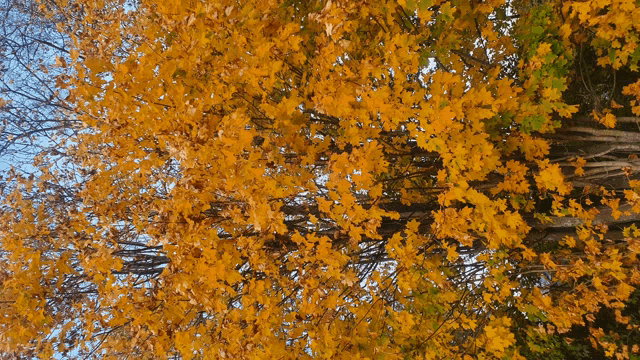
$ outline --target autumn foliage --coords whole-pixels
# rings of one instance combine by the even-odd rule
[[[0,352],[24,357],[238,359],[510,359],[597,356],[621,359],[639,358],[640,214],[640,85],[640,5],[634,0],[525,1],[479,0],[245,1],[153,0],[43,0],[40,7],[52,17],[65,17],[67,33],[73,40],[68,57],[57,60],[59,92],[65,93],[69,116],[79,121],[77,135],[59,146],[64,155],[37,157],[38,176],[27,178],[14,171],[5,181],[0,227]]]

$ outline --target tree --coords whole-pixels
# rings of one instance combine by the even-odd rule
[[[21,167],[30,167],[34,157],[45,152],[57,154],[61,151],[59,147],[60,137],[65,138],[73,132],[75,123],[69,104],[65,102],[66,93],[57,88],[56,83],[64,78],[66,70],[62,67],[54,65],[63,63],[68,55],[69,36],[63,31],[59,30],[56,24],[69,21],[59,14],[54,18],[47,18],[36,2],[29,0],[7,0],[0,8],[0,86],[0,116],[2,123],[0,127],[0,154],[3,172],[9,165]]]
[[[43,7],[54,18],[70,8],[78,15],[65,32],[72,40],[69,63],[72,73],[56,85],[68,93],[69,113],[84,126],[66,146],[73,165],[57,172],[43,164],[39,179],[10,178],[17,184],[2,210],[1,338],[5,351],[31,356],[182,358],[519,358],[576,353],[584,343],[604,357],[638,357],[638,318],[633,312],[639,281],[640,182],[637,178],[640,107],[638,6],[631,0],[563,1],[294,1],[76,1]],[[613,315],[617,324],[603,327],[601,318]],[[47,185],[63,176],[66,186]]]

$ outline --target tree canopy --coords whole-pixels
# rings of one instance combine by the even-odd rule
[[[37,177],[9,172],[4,180],[0,218],[0,353],[21,357],[239,359],[409,359],[640,358],[640,178],[640,76],[640,3],[634,0],[339,0],[162,0],[40,0],[40,10],[71,43],[50,67],[55,77],[56,96],[64,93],[65,136],[56,153],[36,157]]]

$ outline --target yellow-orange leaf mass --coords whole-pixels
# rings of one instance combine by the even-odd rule
[[[64,71],[69,116],[81,124],[65,146],[65,166],[47,156],[35,180],[12,174],[0,219],[0,352],[27,357],[235,359],[485,359],[570,358],[580,351],[626,360],[638,356],[640,317],[637,312],[640,278],[638,250],[640,139],[639,117],[640,4],[631,0],[564,1],[442,0],[345,0],[181,1],[42,0],[41,5],[50,18],[64,18],[73,56],[55,61]]]

